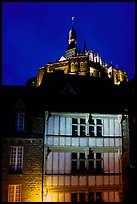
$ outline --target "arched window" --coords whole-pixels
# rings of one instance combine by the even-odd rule
[[[75,62],[75,70],[77,73],[78,69],[78,62]]]
[[[71,72],[72,72],[76,71],[74,69],[74,63],[71,63]]]

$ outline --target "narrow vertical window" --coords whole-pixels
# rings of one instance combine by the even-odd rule
[[[10,161],[11,171],[15,171],[20,172],[22,170],[23,166],[23,147],[21,146],[13,146],[11,147],[10,156]]]
[[[77,193],[71,193],[71,202],[77,202],[78,201],[77,198]]]
[[[8,188],[8,202],[21,202],[21,185],[9,185]]]
[[[23,132],[24,130],[24,113],[16,113],[16,131],[19,132]]]
[[[102,193],[101,192],[97,192],[96,195],[96,202],[101,202],[102,200]]]
[[[97,136],[100,137],[102,136],[102,123],[101,119],[97,119]]]
[[[72,136],[78,136],[78,119],[74,118],[72,118]]]
[[[88,197],[88,201],[90,202],[94,202],[94,192],[89,192]]]
[[[80,193],[79,198],[79,202],[85,202],[85,193]]]

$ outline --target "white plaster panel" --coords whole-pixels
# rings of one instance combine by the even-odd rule
[[[114,164],[113,153],[109,153],[109,171],[110,173],[114,173],[115,168],[114,170]]]
[[[108,202],[108,192],[103,192],[103,202]]]
[[[69,137],[67,138],[66,136],[66,146],[70,146],[71,144],[71,138]]]
[[[65,202],[71,202],[71,194],[69,193],[65,193]]]
[[[58,193],[53,193],[52,196],[52,202],[58,202]]]
[[[78,141],[79,138],[72,138],[72,146],[79,146]]]
[[[59,193],[59,202],[64,202],[64,193]]]
[[[120,136],[120,124],[118,120],[119,119],[115,119],[114,121],[115,127],[115,136]]]
[[[114,147],[114,139],[112,138],[110,138],[110,146],[113,147]]]
[[[65,173],[67,174],[68,173],[69,175],[71,168],[71,161],[70,163],[71,159],[71,153],[70,152],[66,152],[65,159]]]
[[[72,119],[70,118],[66,118],[66,135],[72,135]]]
[[[58,146],[59,142],[59,138],[58,137],[54,137],[54,146]]]
[[[60,146],[65,146],[65,137],[60,137]]]
[[[114,192],[109,192],[109,202],[114,202]]]
[[[70,176],[65,176],[65,186],[70,186]]]
[[[113,175],[109,177],[109,181],[110,185],[114,185],[114,176]]]
[[[116,138],[115,141],[115,146],[118,147],[119,147],[119,138]]]
[[[53,172],[54,174],[58,174],[58,152],[54,152],[53,155]]]
[[[103,138],[99,139],[98,137],[96,140],[96,143],[97,147],[103,147]]]
[[[95,176],[88,176],[88,185],[91,186],[95,185]]]
[[[109,183],[109,176],[104,176],[104,185],[108,185]]]
[[[52,172],[52,153],[51,151],[47,158],[47,165],[46,166],[47,170],[47,174],[51,174]]]
[[[59,135],[59,118],[60,117],[56,116],[54,118],[54,135]]]
[[[52,146],[53,146],[53,138],[52,137],[48,137],[47,140],[47,145]]]
[[[87,138],[80,138],[80,146],[87,146]]]
[[[78,184],[78,176],[71,176],[71,185],[73,186],[77,186]]]
[[[120,173],[119,159],[118,153],[115,153],[115,173]]]
[[[86,176],[80,176],[79,179],[79,185],[86,185]]]
[[[48,129],[47,133],[48,131],[48,134],[53,135],[53,116],[51,116],[48,120],[47,129]]]
[[[119,192],[115,192],[115,202],[119,202],[120,201],[119,198]]]
[[[108,136],[109,135],[108,130],[108,119],[104,119],[104,127],[103,125],[104,129],[104,136]]]
[[[59,174],[64,174],[64,152],[60,152],[59,155]]]
[[[114,120],[112,119],[109,120],[110,127],[110,131],[109,135],[112,136],[114,136]]]
[[[108,159],[108,153],[104,153],[104,173],[108,173],[109,172]]]
[[[46,185],[48,186],[52,186],[52,177],[50,176],[46,176]]]
[[[109,146],[109,139],[108,138],[104,138],[104,146],[107,147]]]
[[[116,176],[115,177],[115,185],[119,185],[120,183],[120,176],[118,175]]]
[[[103,185],[103,177],[101,176],[96,176],[96,185]]]
[[[59,176],[59,186],[63,186],[64,184],[64,176]]]
[[[58,176],[53,176],[53,186],[57,186],[58,184]]]
[[[60,117],[60,135],[65,135],[65,118],[64,117]]]
[[[89,145],[90,147],[94,147],[95,145],[95,138],[89,138]]]

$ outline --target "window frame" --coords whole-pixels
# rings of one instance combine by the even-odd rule
[[[25,113],[23,112],[16,112],[15,125],[16,132],[24,132],[24,128],[25,118]]]
[[[23,146],[11,146],[10,149],[10,171],[13,172],[22,172],[23,168]]]
[[[8,185],[8,202],[21,202],[21,186],[22,188],[21,184],[16,184],[18,185]]]

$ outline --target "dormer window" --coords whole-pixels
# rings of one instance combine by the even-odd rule
[[[15,128],[16,126],[16,131],[19,132],[24,132],[24,113],[22,112],[18,112],[20,113],[16,113],[16,125]]]

